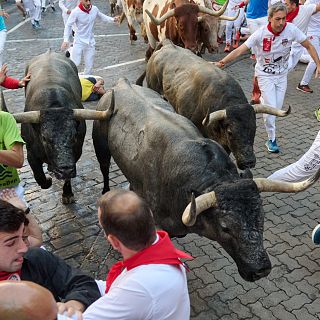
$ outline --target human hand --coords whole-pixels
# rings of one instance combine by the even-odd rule
[[[223,61],[220,61],[216,62],[212,62],[214,65],[220,68],[222,68],[226,65],[225,64]]]
[[[30,81],[31,73],[29,72],[24,78],[19,81],[19,86],[21,87],[25,87],[28,82]]]
[[[112,19],[114,19],[114,22],[119,24],[120,22],[120,16],[116,16]]]
[[[0,199],[7,202],[20,209],[24,211],[27,209],[27,208],[24,202],[20,199],[15,190],[16,189],[10,188],[6,188],[1,190],[0,191]]]
[[[83,304],[75,300],[70,300],[64,303],[60,302],[57,303],[58,309],[58,314],[64,315],[68,317],[72,317],[72,319],[83,320],[82,311],[84,311],[84,307]]]
[[[64,41],[61,46],[61,50],[65,50],[68,49],[69,45],[69,42],[66,42]]]
[[[2,16],[8,19],[9,18],[9,14],[4,10],[2,10],[4,9],[0,10],[0,16]]]

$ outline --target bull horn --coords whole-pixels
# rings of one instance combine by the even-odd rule
[[[281,117],[284,117],[290,114],[291,112],[291,107],[289,104],[288,110],[281,110],[271,107],[267,105],[259,104],[255,104],[257,105],[253,105],[253,107],[255,111],[255,113],[264,113],[273,115]]]
[[[260,192],[275,192],[294,193],[306,190],[308,188],[311,186],[319,179],[320,175],[320,169],[318,169],[318,170],[313,176],[306,180],[299,182],[294,183],[290,182],[286,182],[274,180],[270,180],[265,178],[257,178],[253,179],[257,186]]]
[[[156,25],[160,25],[161,24],[167,19],[175,15],[175,10],[173,9],[170,10],[161,17],[158,19],[151,14],[149,10],[146,9],[145,11],[150,18],[152,22]]]
[[[209,118],[208,120],[208,115],[206,115],[206,116],[202,122],[203,127],[204,126],[208,126],[218,121],[220,121],[226,118],[226,110],[220,110],[210,113]]]
[[[75,119],[78,120],[109,120],[112,115],[114,111],[115,101],[114,95],[114,91],[112,88],[111,93],[111,102],[109,107],[108,110],[104,111],[87,110],[83,109],[73,109],[73,114]]]
[[[236,20],[239,16],[240,12],[240,10],[238,10],[237,15],[233,17],[222,15],[219,17],[219,20],[223,20],[232,21]]]
[[[189,227],[194,225],[196,221],[197,216],[202,212],[208,209],[208,208],[215,207],[217,202],[216,198],[215,193],[214,191],[201,195],[195,199],[194,194],[192,192],[191,201],[185,209],[182,216],[182,221],[184,225],[189,226]]]
[[[229,0],[227,0],[223,6],[218,10],[213,10],[202,6],[198,6],[200,12],[208,14],[212,16],[220,17],[225,11],[229,2]]]
[[[29,111],[27,112],[12,114],[15,119],[17,123],[39,123],[40,119],[40,111]]]

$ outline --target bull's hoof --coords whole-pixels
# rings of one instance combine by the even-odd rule
[[[52,178],[50,177],[46,177],[46,182],[40,185],[41,188],[43,189],[47,189],[51,187],[52,185]]]
[[[132,41],[137,41],[137,37],[134,33],[133,35],[130,35],[130,40],[131,44],[134,42]]]
[[[65,204],[70,204],[75,202],[75,199],[73,194],[71,195],[62,195],[62,203]]]

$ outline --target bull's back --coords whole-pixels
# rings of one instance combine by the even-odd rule
[[[26,73],[31,72],[31,79],[26,88],[26,103],[28,106],[28,102],[33,100],[34,95],[42,95],[49,90],[57,90],[55,91],[64,90],[70,93],[70,99],[77,99],[76,103],[81,102],[81,86],[76,67],[71,60],[60,54],[49,51],[38,56],[31,61],[26,69]]]

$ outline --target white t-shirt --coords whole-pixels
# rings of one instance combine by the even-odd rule
[[[307,4],[303,5],[300,5],[299,8],[299,12],[297,16],[293,19],[292,23],[298,27],[302,32],[306,34],[310,20],[310,19],[314,12],[316,12],[316,5],[314,4]]]
[[[158,320],[162,319],[171,320],[185,320],[190,318],[190,305],[185,268],[182,266],[175,266],[160,264],[151,264],[149,265],[142,265],[128,271],[125,269],[116,279],[112,284],[108,293],[89,306],[83,315],[83,320],[110,320],[114,319],[125,320]]]
[[[92,6],[92,7],[89,13],[83,12],[78,6],[73,10],[70,15],[65,26],[64,33],[64,41],[68,43],[70,37],[73,24],[75,24],[77,28],[75,35],[75,42],[93,45],[95,44],[94,36],[93,31],[94,25],[97,18],[105,22],[114,22],[114,18],[107,16],[100,12],[96,6]]]
[[[280,75],[288,73],[288,61],[293,41],[300,43],[306,40],[307,36],[294,25],[290,23],[287,23],[284,29],[278,37],[268,30],[268,26],[263,26],[255,32],[246,40],[245,45],[250,49],[254,47],[255,49],[257,61],[255,68],[256,75]],[[268,43],[270,51],[268,50]]]
[[[307,34],[310,35],[315,35],[319,37],[320,37],[320,12],[317,12],[311,16],[310,21],[308,27]],[[309,4],[316,4],[320,3],[320,0],[307,0],[304,5]]]

